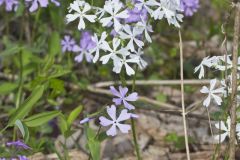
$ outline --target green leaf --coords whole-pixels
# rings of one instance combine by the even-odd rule
[[[51,112],[46,112],[34,115],[24,120],[24,123],[29,127],[36,127],[44,124],[45,123],[49,122],[51,120],[56,117],[60,114],[60,111],[49,111]]]
[[[81,104],[80,106],[74,109],[70,114],[67,121],[70,126],[73,122],[74,122],[81,112],[83,108],[83,107]]]
[[[65,70],[61,68],[62,69],[58,69],[57,71],[54,72],[56,73],[52,73],[48,78],[49,79],[57,78],[70,73],[72,72],[69,70]]]
[[[44,86],[40,85],[42,86],[37,86],[33,91],[31,95],[29,96],[19,108],[17,108],[15,112],[11,115],[8,125],[9,126],[13,125],[16,121],[17,119],[21,120],[31,111],[34,106],[42,96],[44,91]]]
[[[68,124],[66,119],[64,115],[62,114],[60,114],[59,119],[59,124],[58,125],[60,129],[62,134],[65,136],[66,136],[66,131],[67,133],[69,126],[68,128]]]
[[[14,55],[14,54],[19,53],[22,48],[17,45],[14,45],[10,47],[5,49],[3,52],[0,52],[0,58],[3,57]]]
[[[18,87],[18,84],[14,83],[13,83],[5,82],[7,83],[2,83],[0,86],[0,94],[9,94],[10,93]]]
[[[90,150],[91,155],[93,160],[100,160],[100,142],[96,140],[92,139],[88,141],[88,146]]]
[[[50,38],[49,45],[49,54],[51,55],[55,55],[59,53],[61,53],[60,36],[58,32],[53,32]]]
[[[23,137],[25,142],[27,142],[29,139],[29,131],[26,125],[19,120],[16,120],[15,125],[17,126],[21,133]]]
[[[96,133],[92,129],[88,127],[87,130],[87,131],[88,147],[90,151],[92,159],[95,160],[100,160],[100,143],[98,139],[96,137]]]
[[[16,119],[15,125],[17,126],[21,133],[24,138],[25,136],[25,132],[22,122],[18,119],[17,121]]]

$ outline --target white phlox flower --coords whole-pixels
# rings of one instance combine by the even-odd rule
[[[210,68],[216,64],[218,60],[216,56],[209,58],[209,56],[207,57],[205,57],[202,61],[200,65],[195,68],[194,73],[199,72],[197,71],[201,71],[199,73],[199,79],[203,78],[204,76],[204,66],[208,67]]]
[[[148,42],[151,43],[152,43],[152,40],[148,32],[153,32],[152,26],[148,23],[142,19],[143,20],[139,22],[136,24],[136,28],[137,27],[141,30],[143,31],[141,32],[144,32],[145,37]]]
[[[80,30],[85,29],[85,24],[84,19],[86,19],[91,22],[94,23],[96,18],[97,18],[96,15],[88,15],[87,12],[91,10],[91,6],[87,3],[83,1],[76,0],[75,2],[74,0],[74,2],[70,4],[69,10],[69,14],[66,15],[66,17],[67,23],[71,22],[77,19],[77,18],[81,19],[79,20],[78,29]]]
[[[179,22],[182,22],[183,15],[179,12],[181,12],[180,5],[180,1],[178,0],[160,0],[160,2],[153,1],[154,5],[158,8],[157,9],[153,11],[151,15],[155,20],[159,19],[160,20],[164,18],[166,18],[169,24],[173,24],[175,26],[179,28],[180,26]]]
[[[128,54],[129,53],[127,48],[125,48],[121,47],[121,44],[120,39],[116,38],[114,38],[112,42],[113,48],[109,48],[111,47],[106,43],[104,47],[105,50],[109,52],[108,54],[101,57],[100,60],[102,63],[103,64],[109,63],[107,62],[111,59],[115,62],[117,59],[118,61],[118,56],[121,55],[125,54],[124,53]],[[118,49],[119,48],[121,49]]]
[[[105,27],[112,23],[113,23],[115,31],[118,32],[122,28],[122,24],[120,23],[120,19],[125,19],[129,17],[128,12],[129,11],[125,10],[121,11],[122,7],[123,9],[123,4],[120,2],[116,0],[113,2],[115,3],[111,3],[111,1],[107,3],[105,3],[104,7],[105,13],[107,13],[111,15],[108,17],[101,18],[100,21],[101,22],[103,27]]]
[[[123,66],[125,66],[125,68],[127,75],[129,75],[130,76],[135,74],[135,72],[132,68],[128,63],[133,63],[138,64],[139,62],[139,61],[138,57],[133,57],[133,58],[131,57],[129,52],[125,52],[122,54],[122,58],[118,57],[116,59],[114,62],[114,66],[113,71],[116,73],[120,73],[121,71]]]
[[[141,48],[145,45],[144,44],[140,39],[139,41],[138,36],[142,34],[142,30],[139,30],[138,27],[133,27],[132,30],[130,25],[125,25],[123,28],[123,32],[118,33],[120,34],[120,38],[125,40],[128,39],[129,39],[129,41],[127,45],[127,48],[131,50],[132,52],[136,50],[135,49],[134,44],[135,44],[140,48]]]
[[[208,107],[210,104],[212,98],[218,105],[221,105],[222,101],[222,98],[217,94],[224,94],[225,92],[224,87],[216,88],[215,88],[217,80],[216,79],[212,79],[210,82],[210,87],[208,88],[205,86],[204,85],[200,91],[201,93],[208,94],[207,98],[203,101],[203,105],[206,107]]]
[[[97,34],[93,34],[95,35],[92,37],[93,42],[95,42],[96,46],[96,47],[91,50],[91,53],[95,53],[95,55],[93,59],[93,62],[96,63],[99,58],[99,54],[100,50],[104,50],[105,48],[109,47],[109,46],[106,40],[105,40],[107,37],[107,33],[105,32],[103,32],[100,39],[99,40]]]
[[[142,56],[144,53],[139,47],[138,51],[135,51],[134,54],[130,54],[131,59],[132,58],[134,58],[138,59],[138,63],[137,63],[140,69],[140,70],[144,70],[147,66],[148,65],[146,61],[142,58]]]

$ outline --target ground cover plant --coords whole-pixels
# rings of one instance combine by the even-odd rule
[[[0,0],[0,120],[0,134],[1,138],[0,153],[0,159],[61,159],[65,160],[72,159],[139,159],[238,159],[240,133],[239,104],[239,80],[240,60],[239,56],[240,2],[224,1],[174,0],[108,0],[104,1],[84,0]]]

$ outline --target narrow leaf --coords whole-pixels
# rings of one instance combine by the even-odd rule
[[[83,107],[81,104],[80,106],[74,109],[70,114],[67,121],[70,126],[73,122],[74,122],[81,112],[83,108]]]
[[[14,83],[11,83],[8,82],[0,84],[0,94],[8,94],[14,90],[18,87],[18,84]]]
[[[49,122],[51,120],[56,117],[60,114],[60,111],[49,111],[51,112],[46,112],[34,115],[24,120],[24,123],[29,127],[36,127],[44,124],[45,123]]]
[[[21,121],[18,119],[17,121],[16,119],[15,125],[17,126],[21,133],[24,138],[25,136],[25,132],[24,127]]]
[[[8,125],[9,126],[13,125],[17,119],[21,120],[31,111],[34,106],[42,96],[44,91],[44,86],[37,86],[33,91],[32,93],[18,109],[11,115]]]

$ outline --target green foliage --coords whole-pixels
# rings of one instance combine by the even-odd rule
[[[10,119],[8,123],[8,126],[10,126],[14,124],[18,119],[21,120],[31,111],[34,106],[39,100],[42,96],[44,91],[44,86],[36,86],[31,95],[27,98],[19,108],[17,108],[15,112],[11,115],[10,114]]]
[[[96,134],[91,128],[87,127],[86,129],[87,137],[88,142],[87,145],[90,151],[92,159],[95,160],[100,160],[100,141],[95,137],[99,136],[97,135]]]
[[[181,150],[185,149],[185,137],[183,136],[178,136],[177,133],[172,133],[168,134],[165,138],[165,141],[171,143],[173,143],[176,148]],[[189,139],[189,144],[193,143],[194,141],[191,137],[187,138]]]
[[[61,53],[60,37],[60,36],[58,32],[53,32],[50,38],[49,45],[49,55],[55,55]]]
[[[16,88],[17,90],[18,84],[16,83],[5,82],[5,83],[0,84],[0,95],[3,95],[8,94],[15,90]]]
[[[17,127],[20,131],[26,143],[27,141],[28,143],[29,137],[29,131],[26,125],[19,120],[16,120],[15,125],[16,127],[17,125]]]
[[[83,107],[81,104],[80,106],[74,109],[70,114],[67,120],[68,124],[69,125],[70,125],[74,122],[81,112],[83,108]]]
[[[56,117],[60,115],[60,111],[49,111],[51,112],[46,112],[37,114],[32,116],[25,119],[24,120],[24,124],[25,122],[26,126],[31,127],[37,127],[44,124],[45,123],[46,123]]]

